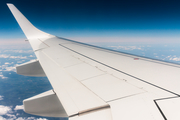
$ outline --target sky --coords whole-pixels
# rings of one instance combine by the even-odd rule
[[[24,42],[27,39],[14,18],[6,4],[7,3],[12,3],[28,18],[31,23],[39,29],[45,32],[61,37],[88,43],[98,42],[101,44],[95,44],[102,46],[102,43],[109,43],[104,45],[110,49],[117,50],[143,56],[173,62],[180,63],[180,58],[179,54],[180,50],[180,0],[120,0],[116,1],[112,0],[50,0],[0,0],[0,65],[0,79],[6,79],[14,81],[15,78],[19,83],[24,82],[29,83],[26,77],[18,75],[14,72],[16,63],[20,64],[36,58],[28,42]],[[17,94],[12,95],[5,90],[0,92],[0,100],[9,104],[0,105],[0,118],[1,120],[2,111],[6,110],[3,115],[11,115],[11,117],[20,118],[24,115],[15,115],[20,108],[22,111],[22,100],[29,97],[22,95],[20,101],[18,97],[18,105],[16,102],[14,108],[9,106],[10,102],[5,99],[11,100]],[[149,43],[161,43],[166,44],[161,46],[151,46]],[[148,43],[147,45],[131,45],[134,43]],[[125,43],[132,44],[129,46],[124,46],[120,43]],[[40,93],[40,91],[38,91],[29,85],[30,89]],[[21,87],[14,86],[15,89],[21,89]],[[12,50],[12,45],[16,45],[14,50]],[[18,90],[21,94],[21,91],[26,92],[25,90]],[[23,85],[25,84],[13,84],[16,85]],[[171,47],[168,43],[172,43]],[[21,50],[22,47],[25,50]],[[12,73],[15,76],[11,76]],[[10,83],[12,81],[6,81]],[[24,95],[30,95],[29,93]],[[3,85],[5,87],[0,87],[1,88],[7,87]],[[36,81],[34,85],[36,86]]]
[[[61,37],[78,40],[84,42],[141,42],[160,43],[164,42],[171,43],[179,43],[180,33],[180,0],[119,0],[117,1],[111,0],[48,0],[2,0],[0,2],[0,44],[4,44],[4,41],[22,40],[26,38],[22,31],[9,10],[6,3],[12,3],[28,18],[31,23],[39,29],[48,33]]]

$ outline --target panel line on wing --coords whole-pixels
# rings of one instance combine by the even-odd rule
[[[142,93],[137,93],[135,94],[129,95],[127,96],[114,99],[107,101],[106,100],[107,103],[112,102],[117,100],[122,99],[129,97],[136,96],[134,95],[144,94]],[[145,91],[144,93],[146,93]]]
[[[122,71],[110,66],[96,60],[87,56],[80,53],[65,46],[61,44],[58,44],[61,46],[67,49],[80,55],[92,60],[103,65],[108,67],[112,69],[127,75],[134,78],[143,82],[151,85],[158,88],[173,94],[179,96],[180,96],[180,95],[171,91],[156,85],[152,83],[146,81],[134,76]]]
[[[93,78],[100,76],[107,74],[105,73],[103,74],[98,75],[85,79],[84,79],[80,81],[85,81],[90,79]]]
[[[177,98],[179,98],[180,96],[173,96],[175,97],[162,98],[153,100],[155,104],[160,112],[164,119],[164,120],[168,120],[166,116],[161,108],[158,103],[158,101],[170,99]]]
[[[77,65],[81,64],[83,63],[79,63],[75,64],[64,67],[65,68],[71,67]]]
[[[39,49],[33,51],[36,52],[44,49],[46,48],[41,48]]]
[[[79,42],[77,41],[71,40],[64,38],[59,37],[59,38],[69,41],[74,43],[72,44],[77,44],[77,45],[89,47],[89,48],[101,51],[106,51],[106,52],[115,54],[119,55],[119,54],[123,56],[130,57],[134,59],[134,58],[139,57],[139,60],[142,60],[151,62],[165,65],[170,66],[171,66],[175,67],[180,68],[180,64],[176,63],[168,62],[170,61],[165,61],[157,59],[155,59],[143,56],[131,54],[129,53],[118,51],[110,49],[97,46],[84,43]],[[69,43],[64,43],[67,44],[71,44]]]
[[[75,77],[71,74],[64,68],[51,58],[46,52],[42,51],[41,51],[43,54],[51,60],[52,60],[53,64],[54,63],[59,67],[61,68],[59,69],[64,69],[64,72],[69,75],[72,79],[74,82],[75,80],[77,84],[84,88],[84,90],[88,90],[87,91],[92,94],[91,95],[92,99],[91,97],[92,100],[89,100],[89,101],[93,101],[94,100],[95,101],[97,99],[96,103],[93,104],[102,104],[103,105],[100,105],[98,105],[94,107],[90,107],[90,109],[96,109],[98,107],[103,107],[101,106],[104,105],[102,106],[107,105],[108,105],[104,100],[90,89],[83,84],[81,83],[83,82],[81,82]],[[75,99],[70,96],[73,96],[69,94],[69,95],[79,110],[80,110],[80,109],[78,105],[77,106],[77,101],[74,101]],[[94,97],[94,98],[93,100],[92,98]],[[87,101],[88,101],[88,100],[85,100]],[[78,111],[80,112],[82,111]]]
[[[156,100],[153,100],[155,104],[162,116],[163,116],[164,120],[168,120],[167,119],[165,115],[157,103]]]
[[[50,47],[50,46],[38,38],[38,40],[39,40],[43,43],[49,47]]]

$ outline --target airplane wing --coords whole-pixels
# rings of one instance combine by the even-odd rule
[[[63,38],[57,37],[41,31],[33,26],[13,4],[8,4],[8,6],[23,31],[28,39],[37,57],[37,60],[33,61],[17,66],[17,73],[22,75],[33,76],[47,76],[53,88],[54,89],[27,99],[23,101],[25,112],[36,115],[55,117],[67,117],[71,120],[168,120],[180,120],[180,65],[147,58],[110,50],[99,47],[86,44]]]

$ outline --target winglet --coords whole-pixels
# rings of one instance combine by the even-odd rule
[[[54,36],[44,32],[40,30],[33,26],[23,14],[16,8],[13,4],[7,3],[7,5],[14,16],[16,20],[20,26],[26,36],[30,41],[30,39],[39,38],[45,38],[54,37]]]

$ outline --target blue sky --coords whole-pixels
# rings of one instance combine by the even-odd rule
[[[50,0],[1,0],[0,3],[0,40],[7,40],[16,38],[21,39],[26,39],[23,33],[5,3],[13,3],[36,27],[48,33],[62,37],[73,39],[73,38],[82,40],[88,39],[88,43],[93,37],[96,41],[100,40],[100,42],[110,42],[114,40],[116,42],[120,41],[137,42],[147,41],[156,42],[179,42],[180,34],[180,1],[176,0],[121,0],[117,1],[109,0],[97,0],[99,1],[91,0]],[[103,41],[104,37],[106,40]]]

